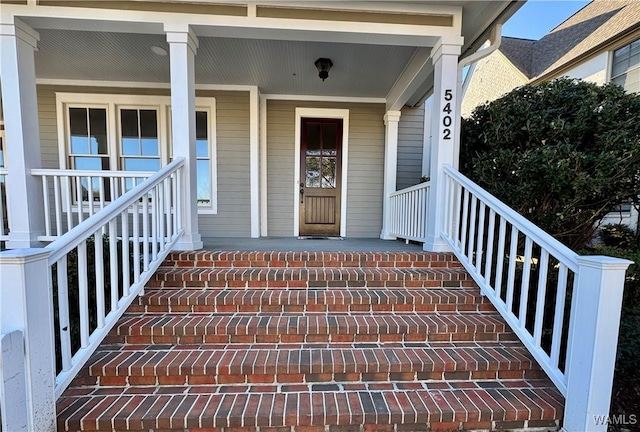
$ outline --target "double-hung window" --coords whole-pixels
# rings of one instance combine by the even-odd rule
[[[626,91],[640,93],[640,40],[638,40],[613,52],[613,57],[611,73],[611,82],[622,86]]]
[[[56,93],[60,135],[60,167],[78,170],[110,170],[156,172],[171,160],[170,98],[165,96],[151,96]],[[196,98],[196,153],[198,210],[203,213],[217,213],[215,118],[215,98]],[[107,180],[101,185],[99,178],[94,178],[91,186],[83,183],[82,198],[87,199],[91,188],[95,199],[102,186],[108,200],[110,195],[109,184]],[[132,180],[125,184],[126,189],[133,187]]]

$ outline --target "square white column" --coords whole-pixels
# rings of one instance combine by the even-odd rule
[[[385,148],[384,171],[383,194],[383,226],[380,238],[386,240],[395,239],[390,234],[391,225],[390,194],[396,191],[397,169],[398,135],[398,128],[401,111],[397,110],[388,110],[384,116],[385,130]]]
[[[180,209],[183,213],[184,234],[175,246],[175,250],[197,250],[203,247],[198,225],[196,157],[195,108],[195,56],[198,45],[197,37],[188,26],[170,27],[165,25],[170,51],[171,97],[172,141],[174,159],[181,157],[185,159],[184,174],[182,185],[182,193],[183,201]]]
[[[25,248],[41,246],[37,236],[44,235],[44,212],[41,180],[29,174],[32,168],[41,168],[41,155],[36,86],[34,55],[39,37],[38,33],[22,22],[16,19],[13,23],[0,23],[0,80],[2,84],[2,99],[4,108],[5,134],[7,144],[6,155],[6,164],[8,171],[6,182],[7,203],[10,228],[8,248]]]
[[[426,232],[427,236],[423,247],[425,251],[440,252],[450,251],[441,236],[444,226],[444,208],[445,198],[444,175],[443,169],[445,165],[457,166],[455,143],[456,124],[460,121],[460,114],[457,109],[457,88],[458,58],[461,51],[462,37],[452,37],[441,39],[432,51],[432,59],[434,66],[434,90],[432,98],[431,133],[430,189]]]

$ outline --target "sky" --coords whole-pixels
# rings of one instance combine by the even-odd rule
[[[568,18],[577,11],[589,3],[589,1],[567,0],[528,0],[510,19],[503,27],[503,35],[506,36],[533,39],[540,39],[559,24]]]

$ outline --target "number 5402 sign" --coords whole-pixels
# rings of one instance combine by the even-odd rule
[[[451,140],[451,131],[452,121],[451,112],[452,114],[451,102],[453,98],[452,89],[446,89],[444,93],[444,106],[442,110],[445,115],[442,117],[443,133],[443,140]]]

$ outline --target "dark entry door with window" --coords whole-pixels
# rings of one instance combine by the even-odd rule
[[[336,236],[340,234],[341,196],[341,159],[343,124],[342,119],[331,119],[303,118],[301,128],[301,167],[299,200],[300,204],[300,218],[299,231],[300,235],[313,235]]]

